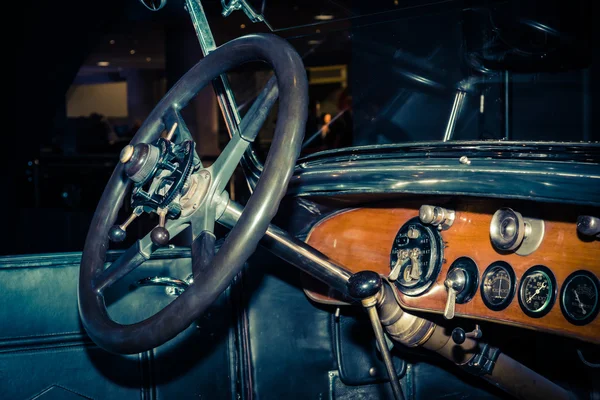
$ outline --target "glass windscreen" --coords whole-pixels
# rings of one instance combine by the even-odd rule
[[[292,43],[303,57],[310,82],[309,118],[303,153],[342,147],[427,141],[484,140],[546,141],[598,141],[598,133],[592,131],[592,76],[591,2],[482,1],[444,1],[432,2],[402,1],[313,1],[282,4],[258,1],[249,3],[263,14],[269,27]],[[269,127],[261,132],[265,146],[269,143]]]
[[[591,85],[597,71],[592,61],[596,52],[591,35],[593,15],[592,1],[520,1],[316,0],[292,1],[246,0],[266,21],[253,23],[241,9],[224,18],[221,0],[200,0],[209,26],[195,26],[181,1],[169,0],[164,9],[153,13],[136,1],[117,2],[98,9],[84,1],[76,9],[67,4],[32,8],[25,35],[19,35],[21,53],[16,57],[18,90],[14,104],[20,104],[16,120],[24,122],[10,176],[16,183],[4,191],[19,199],[18,228],[13,237],[19,246],[7,245],[0,254],[81,250],[96,205],[119,157],[119,152],[132,138],[167,91],[203,57],[196,28],[212,32],[217,46],[247,34],[273,33],[289,41],[303,58],[309,83],[309,109],[302,154],[354,146],[407,144],[425,141],[558,141],[583,142],[598,141],[597,117],[592,106],[597,85]],[[230,139],[212,87],[206,86],[181,112],[205,166],[216,159]],[[245,114],[272,74],[268,64],[246,63],[228,73],[240,115]],[[263,160],[269,149],[277,119],[277,103],[252,146]],[[141,219],[130,226],[127,240],[133,241],[147,233],[157,220]],[[246,185],[241,170],[227,190],[236,202],[244,193]],[[118,221],[124,221],[130,211],[124,207]]]

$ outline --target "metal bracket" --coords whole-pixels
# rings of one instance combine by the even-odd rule
[[[151,286],[161,286],[165,287],[165,294],[176,297],[182,294],[193,282],[193,276],[191,273],[185,280],[177,279],[177,278],[161,276],[147,277],[134,282],[129,289],[133,290],[140,287]]]
[[[495,367],[495,363],[500,355],[500,350],[487,344],[483,344],[478,353],[474,356],[471,359],[464,367],[466,371],[476,376],[490,375]]]
[[[229,16],[233,11],[242,9],[246,15],[253,23],[260,22],[264,21],[264,17],[260,14],[256,13],[251,6],[247,4],[246,0],[230,0],[228,4],[226,0],[221,0],[222,8],[223,6],[222,16],[225,17]]]

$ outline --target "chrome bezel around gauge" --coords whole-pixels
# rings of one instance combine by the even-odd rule
[[[593,321],[596,317],[600,309],[600,300],[598,297],[600,293],[600,280],[591,272],[584,270],[580,270],[572,273],[566,278],[561,288],[560,297],[560,304],[561,310],[565,318],[572,324],[580,326],[585,325]],[[593,294],[595,301],[593,308],[585,317],[579,318],[572,312],[568,309],[570,308],[567,304],[567,292],[577,279],[581,280],[582,279],[587,283],[588,283],[592,286]],[[581,301],[579,299],[579,305],[583,308]]]
[[[448,276],[453,269],[460,269],[464,271],[465,280],[464,287],[456,296],[456,303],[463,304],[471,301],[477,292],[479,285],[479,271],[476,262],[471,258],[463,256],[456,259],[451,265],[448,271]]]
[[[518,298],[521,309],[525,314],[533,318],[539,318],[545,316],[552,308],[555,302],[557,293],[557,285],[555,276],[550,269],[542,265],[537,265],[528,269],[523,275],[519,284],[518,294]],[[532,309],[527,306],[527,297],[531,293],[525,293],[528,287],[529,282],[534,274],[541,275],[549,285],[548,296],[543,305],[536,309]]]
[[[482,275],[481,281],[480,292],[483,302],[488,308],[494,311],[500,311],[506,309],[512,302],[515,296],[517,279],[513,269],[510,264],[504,261],[496,261],[488,266]],[[508,294],[500,303],[493,303],[485,289],[486,285],[493,284],[487,281],[493,278],[492,274],[494,274],[499,270],[505,271],[508,276],[509,281],[508,288]]]
[[[430,288],[437,278],[440,272],[443,258],[443,241],[440,233],[436,228],[425,225],[420,222],[419,217],[415,217],[406,222],[399,230],[396,235],[393,242],[390,254],[390,270],[394,271],[400,256],[403,251],[409,256],[413,254],[414,249],[418,249],[418,258],[421,264],[419,267],[421,270],[418,277],[409,282],[404,279],[407,272],[407,268],[412,268],[412,260],[406,260],[400,267],[397,279],[394,279],[396,285],[403,294],[410,296],[417,296],[425,292]]]

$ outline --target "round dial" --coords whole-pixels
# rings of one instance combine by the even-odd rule
[[[594,320],[599,310],[599,303],[598,296],[600,289],[600,284],[597,277],[590,272],[581,270],[575,272],[568,276],[563,285],[561,291],[561,309],[567,320],[576,325],[584,325]]]
[[[481,292],[482,298],[487,307],[495,311],[503,310],[510,304],[514,296],[516,280],[514,272],[510,265],[503,261],[498,261],[491,264],[484,273],[482,279]]]
[[[528,316],[536,318],[542,317],[548,313],[552,307],[554,303],[556,295],[556,281],[552,272],[545,266],[539,265],[533,267],[526,271],[522,278],[519,289],[519,303],[522,309]]]
[[[390,271],[389,279],[395,282],[400,291],[407,295],[419,295],[428,289],[436,279],[441,268],[443,246],[440,233],[434,228],[422,224],[418,217],[410,220],[401,227],[394,240],[390,255]]]

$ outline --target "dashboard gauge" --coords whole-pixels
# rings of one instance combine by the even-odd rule
[[[516,279],[515,274],[511,266],[507,262],[501,261],[497,261],[488,266],[482,277],[481,295],[485,305],[492,310],[497,311],[505,309],[512,301],[514,297],[516,284]]]
[[[551,309],[555,301],[557,288],[556,281],[554,276],[550,269],[541,265],[537,265],[526,271],[521,280],[518,297],[521,308],[526,315],[534,318],[538,318],[547,314]]]
[[[561,289],[560,302],[562,313],[568,321],[576,325],[584,325],[589,323],[597,316],[599,309],[599,301],[600,283],[597,277],[591,272],[581,270],[573,273],[567,277]]]
[[[390,270],[389,280],[394,281],[401,292],[407,295],[414,296],[419,295],[427,290],[436,279],[440,271],[443,257],[443,246],[441,236],[437,229],[428,226],[421,223],[418,217],[410,220],[401,227],[394,240],[390,255]]]

